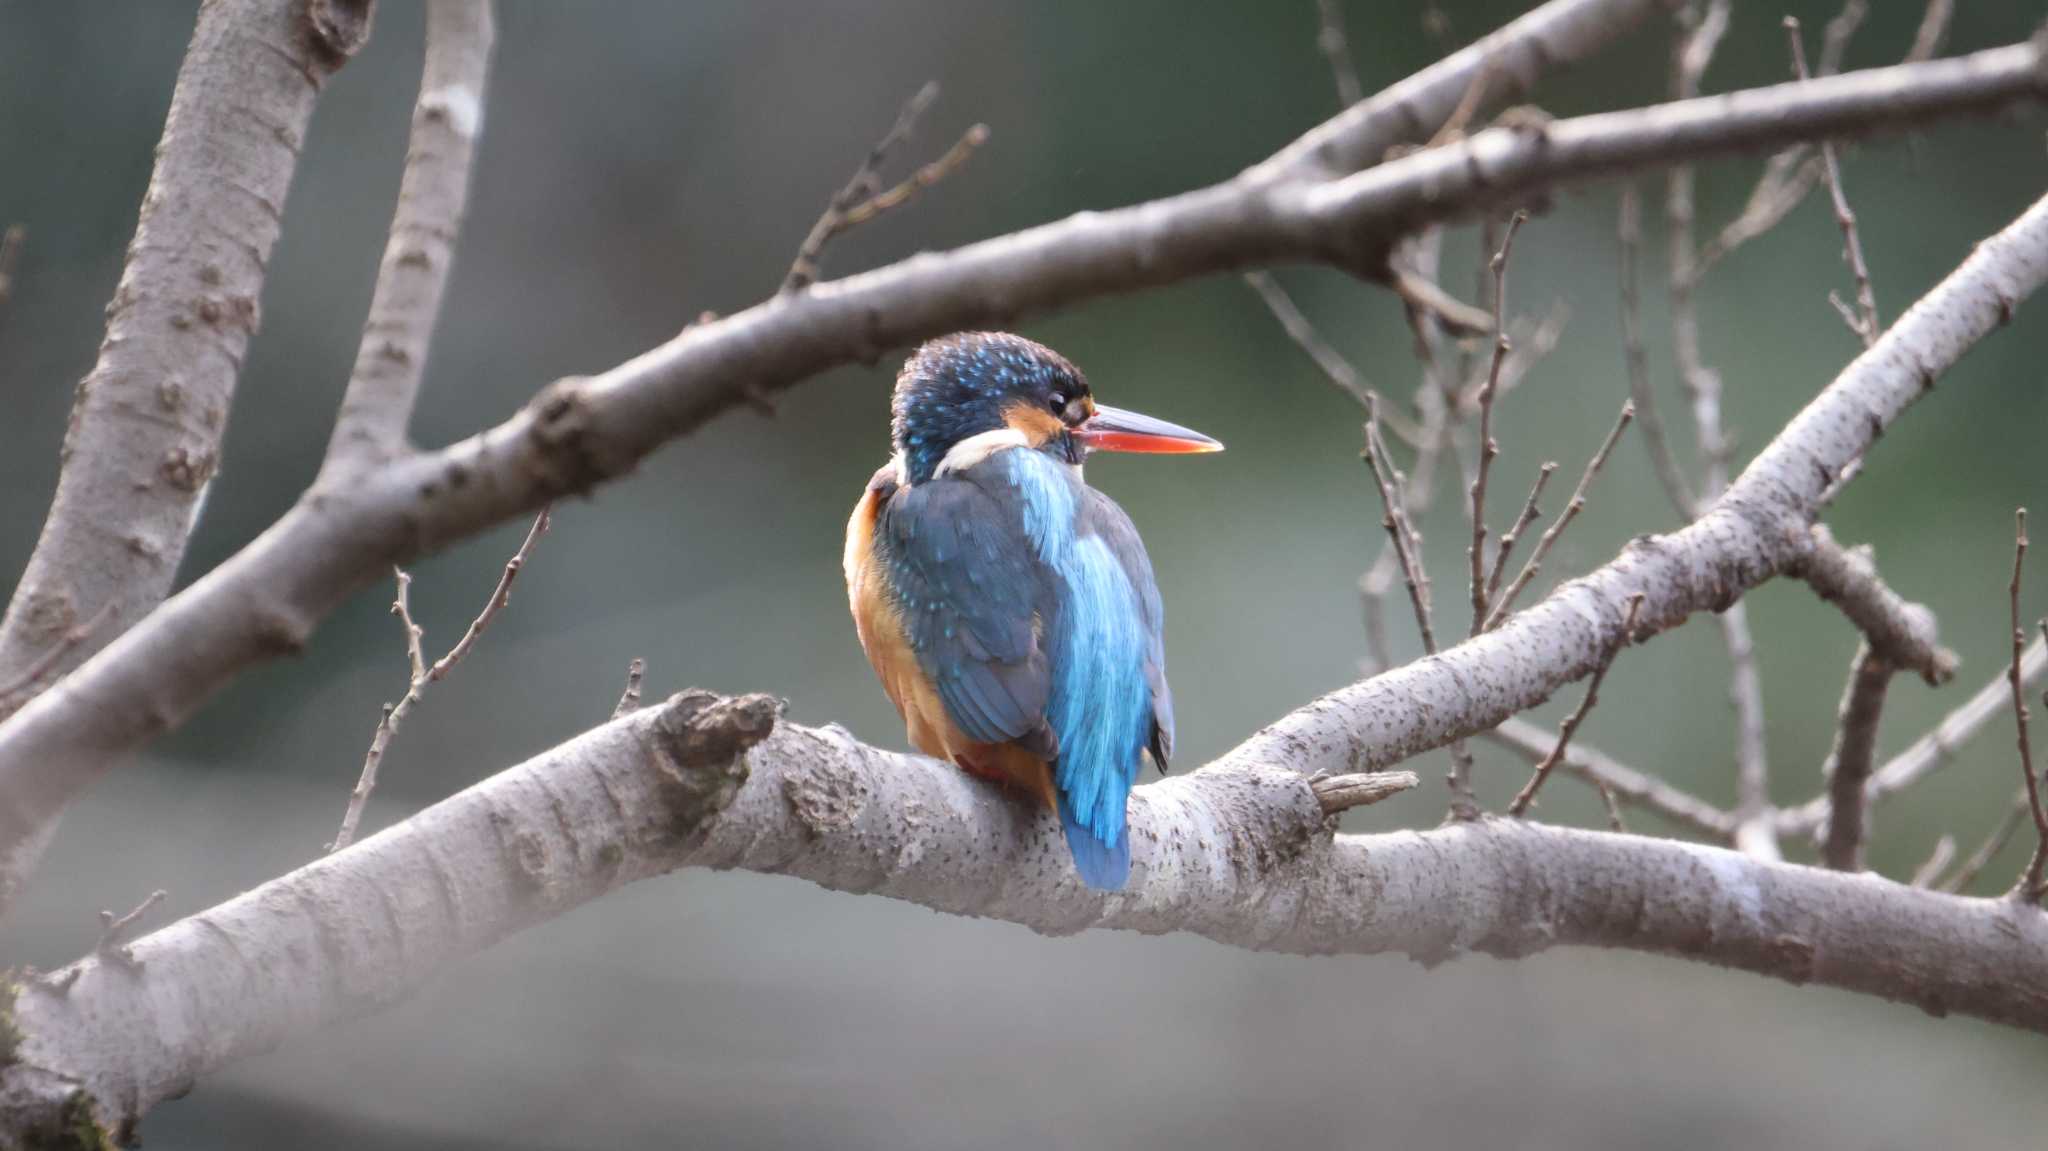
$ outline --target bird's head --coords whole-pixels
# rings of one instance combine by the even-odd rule
[[[1072,363],[1045,346],[1012,334],[972,332],[949,335],[924,344],[906,362],[896,382],[893,404],[893,439],[909,484],[924,483],[938,472],[964,466],[1002,448],[1021,446],[1046,452],[1078,466],[1092,450],[1164,453],[1213,452],[1224,446],[1208,436],[1162,420],[1096,403],[1085,377]]]

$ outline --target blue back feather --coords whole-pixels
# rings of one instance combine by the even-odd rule
[[[1154,723],[1153,699],[1146,672],[1147,658],[1157,642],[1148,625],[1155,613],[1141,612],[1141,593],[1156,601],[1155,589],[1135,589],[1122,561],[1102,538],[1076,521],[1080,481],[1061,462],[1034,450],[1003,452],[1011,482],[1022,496],[1025,536],[1058,580],[1058,607],[1047,636],[1053,678],[1046,716],[1059,738],[1060,753],[1055,776],[1062,823],[1078,869],[1091,888],[1121,889],[1129,871],[1129,846],[1125,830],[1126,804]]]

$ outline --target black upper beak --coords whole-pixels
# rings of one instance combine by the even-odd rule
[[[1093,415],[1075,427],[1074,435],[1090,450],[1154,453],[1203,453],[1223,450],[1224,445],[1216,439],[1182,426],[1135,412],[1097,404]]]

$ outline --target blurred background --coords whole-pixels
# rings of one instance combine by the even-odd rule
[[[1398,957],[1308,960],[1241,953],[1192,938],[1098,934],[1062,939],[755,875],[689,873],[635,887],[463,964],[409,1003],[236,1067],[144,1121],[150,1147],[1056,1146],[1999,1147],[2038,1143],[2048,1060],[2038,1039],[1972,1021],[1645,956],[1565,950],[1514,963],[1471,957],[1428,972]],[[435,446],[501,419],[556,376],[600,370],[670,336],[701,310],[734,311],[773,292],[810,222],[913,90],[934,78],[945,92],[895,172],[984,120],[993,140],[945,185],[830,248],[828,277],[1088,209],[1127,204],[1228,177],[1336,110],[1311,0],[1239,4],[641,3],[596,9],[506,1],[468,224],[414,431]],[[558,515],[507,612],[459,672],[428,695],[389,756],[368,824],[379,827],[605,718],[632,656],[649,660],[650,689],[766,690],[789,698],[793,718],[900,747],[903,735],[847,624],[838,558],[845,512],[884,455],[892,362],[829,374],[787,395],[774,419],[738,411]],[[1309,697],[1355,678],[1363,648],[1356,580],[1384,537],[1358,452],[1360,411],[1328,386],[1237,278],[1217,278],[1032,319],[1022,328],[1080,363],[1103,398],[1205,429],[1231,445],[1220,458],[1100,460],[1089,473],[1141,526],[1165,590],[1183,763],[1194,766]],[[380,707],[403,691],[404,651],[381,586],[330,619],[303,658],[258,669],[78,805],[0,946],[0,964],[59,965],[93,943],[97,912],[169,888],[164,916],[189,914],[316,856],[333,831]],[[18,573],[37,536],[74,383],[91,364],[195,5],[4,2],[0,3],[0,216],[29,229],[14,298],[0,324],[0,573]],[[183,570],[189,580],[244,545],[310,482],[350,365],[394,197],[421,55],[420,9],[386,0],[371,43],[322,97],[273,263],[219,478]],[[2002,666],[2013,506],[2046,504],[2043,304],[1976,350],[1888,436],[1828,519],[1844,542],[1871,542],[1892,585],[1935,608],[1965,671],[1941,692],[1902,676],[1889,698],[1882,750],[1900,748]],[[1562,343],[1500,407],[1495,517],[1506,518],[1540,460],[1563,461],[1555,507],[1625,394],[1617,315],[1614,187],[1563,194],[1521,233],[1509,292],[1516,311],[1571,310]],[[1886,320],[2041,194],[2048,172],[2040,116],[1966,121],[1849,150],[1843,165]],[[1707,360],[1723,374],[1739,465],[1859,350],[1825,298],[1851,289],[1824,194],[1713,273],[1700,298]],[[1733,780],[1726,651],[1706,618],[1625,656],[1580,738],[1725,803]],[[1776,796],[1794,802],[1816,789],[1855,635],[1797,583],[1752,594]],[[2003,719],[1944,773],[1876,814],[1873,867],[1908,874],[1944,831],[1972,846],[2003,812],[2015,772]],[[1285,268],[1279,278],[1375,387],[1405,397],[1418,375],[1395,301],[1328,271]],[[1375,90],[1517,14],[1523,3],[1445,0],[1450,42],[1425,31],[1421,5],[1347,1],[1344,15],[1365,87]],[[1674,520],[1632,431],[1545,576],[1575,575]],[[1556,115],[1662,99],[1669,31],[1658,21],[1535,94]],[[523,523],[421,563],[411,595],[431,648],[446,648],[482,602]],[[1779,81],[1787,72],[1782,14],[1803,16],[1813,52],[1833,2],[1741,3],[1708,90]],[[1677,443],[1692,441],[1670,363],[1657,180],[1647,178],[1646,313],[1655,383]],[[1445,629],[1462,631],[1462,526],[1449,500],[1425,524]],[[1948,52],[2024,39],[2041,4],[1959,4]],[[1897,60],[1923,6],[1884,0],[1849,50],[1851,68]],[[1739,211],[1760,163],[1743,159],[1702,171],[1702,236]],[[1361,818],[1358,827],[1434,824],[1444,797],[1434,785]],[[1568,778],[1546,789],[1545,818],[1598,824],[1598,802]],[[1498,809],[1527,768],[1479,744],[1484,797]],[[1477,245],[1468,227],[1446,241],[1445,283],[1470,299]],[[1389,616],[1402,659],[1420,648],[1398,595]],[[2048,612],[2048,565],[2034,565],[2027,611]],[[1987,890],[2020,867],[2019,843],[1986,874]]]

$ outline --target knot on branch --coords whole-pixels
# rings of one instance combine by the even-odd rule
[[[836,758],[821,756],[803,770],[785,775],[782,782],[784,798],[809,837],[815,839],[852,827],[865,809],[870,795],[870,788],[859,772]]]
[[[781,715],[781,703],[773,697],[758,693],[730,698],[699,689],[688,689],[670,698],[660,709],[653,724],[666,834],[681,841],[696,838],[716,815],[727,807],[749,774],[743,753],[768,737]]]
[[[605,455],[599,437],[594,434],[592,412],[586,390],[589,381],[584,377],[570,377],[558,380],[544,388],[527,407],[531,420],[529,436],[536,450],[530,464],[536,482],[552,493],[582,492],[602,481],[630,469],[633,456],[616,451]]]
[[[308,45],[315,63],[329,73],[337,71],[367,43],[371,33],[375,8],[375,0],[308,0],[305,23]]]

